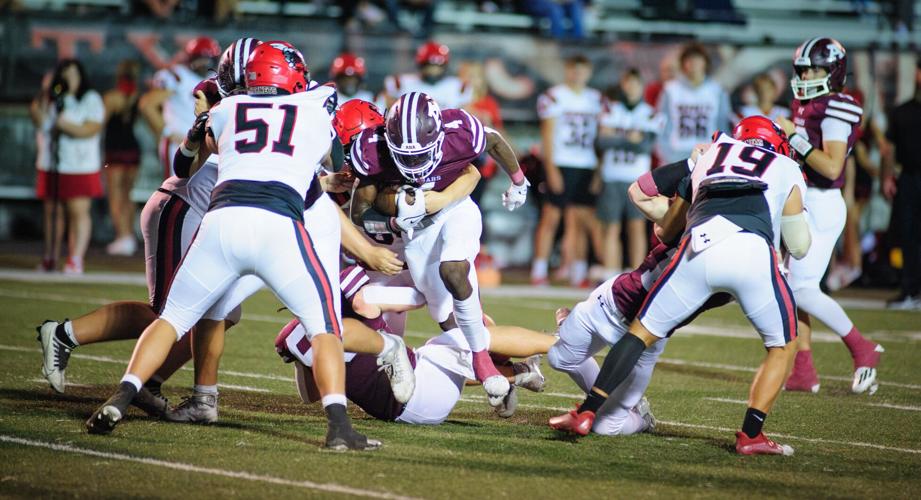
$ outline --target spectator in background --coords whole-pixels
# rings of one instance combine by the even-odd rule
[[[468,62],[462,64],[459,70],[459,77],[471,91],[471,102],[466,108],[472,115],[479,119],[482,124],[497,131],[502,135],[506,137],[499,104],[497,100],[490,94],[484,71],[483,64],[476,62]],[[487,181],[493,177],[497,171],[497,166],[495,160],[485,152],[479,159],[481,164],[477,165],[483,181],[479,182],[470,197],[478,203],[486,187]]]
[[[664,119],[664,128],[658,142],[658,152],[661,161],[666,164],[690,157],[693,147],[700,143],[709,143],[713,132],[720,130],[729,131],[731,127],[729,96],[719,84],[708,77],[710,60],[705,48],[699,44],[693,43],[685,46],[679,57],[681,73],[679,77],[665,84],[657,106],[658,111]]]
[[[570,283],[575,286],[587,285],[588,264],[587,259],[589,241],[593,242],[597,255],[601,255],[602,230],[595,215],[595,197],[590,191],[598,159],[594,148],[598,124],[598,116],[601,111],[601,92],[587,86],[592,73],[592,65],[585,56],[577,55],[565,60],[564,83],[552,87],[539,96],[537,104],[540,123],[542,150],[546,178],[545,197],[535,238],[535,252],[530,281],[537,285],[548,284],[548,261],[561,216],[564,220],[564,233],[562,247],[562,271],[568,272]]]
[[[364,88],[364,80],[366,73],[366,68],[364,59],[350,52],[343,52],[334,59],[330,68],[330,77],[335,83],[338,95],[338,104],[341,105],[350,100],[354,99],[358,99],[374,103],[374,94]],[[384,108],[383,112],[387,112]]]
[[[41,270],[55,271],[64,230],[65,216],[68,230],[68,258],[63,270],[65,274],[82,274],[83,262],[90,238],[92,225],[90,214],[91,199],[102,196],[100,146],[105,110],[101,96],[90,88],[82,65],[75,58],[59,61],[47,88],[32,103],[30,112],[37,131],[37,163],[38,175],[36,185],[37,197],[43,201],[44,217],[45,247]]]
[[[643,82],[638,69],[630,68],[620,78],[620,101],[609,103],[599,119],[600,127],[596,144],[601,156],[599,174],[603,187],[597,208],[599,220],[605,225],[605,237],[603,263],[605,270],[605,278],[619,273],[623,266],[623,253],[621,241],[622,221],[626,220],[630,269],[639,267],[646,255],[648,249],[645,218],[627,198],[628,186],[651,169],[651,153],[655,139],[660,130],[661,123],[653,108],[643,100]]]
[[[895,309],[921,309],[921,225],[921,139],[919,135],[921,128],[921,57],[919,57],[915,73],[915,93],[913,98],[892,110],[889,118],[887,136],[892,145],[893,154],[885,154],[882,171],[882,186],[884,197],[893,201],[893,211],[891,227],[896,241],[900,243],[903,259],[900,294],[888,303],[889,307]],[[901,167],[901,172],[896,176],[893,162]]]
[[[171,17],[179,4],[179,0],[134,0],[134,14],[138,16],[149,14],[159,19],[167,19]]]
[[[775,81],[768,73],[762,73],[754,78],[752,85],[757,101],[756,105],[743,105],[739,111],[739,119],[755,115],[762,115],[776,121],[777,117],[790,118],[790,109],[775,104],[780,94],[779,90]]]
[[[661,60],[659,66],[659,79],[651,82],[647,84],[644,90],[644,101],[648,104],[655,107],[658,103],[662,92],[666,83],[674,79],[678,71],[676,58],[670,53]]]
[[[134,132],[134,127],[138,114],[138,103],[139,99],[138,84],[140,65],[136,60],[124,60],[116,68],[116,86],[103,96],[106,114],[105,143],[105,159],[109,208],[115,233],[115,239],[106,248],[108,255],[132,255],[136,252],[137,243],[134,230],[134,224],[136,217],[136,205],[131,201],[130,194],[136,179],[140,162],[140,147]]]
[[[418,47],[415,57],[415,61],[418,71],[414,73],[395,74],[388,76],[384,79],[384,87],[378,100],[383,110],[388,109],[401,95],[411,92],[421,92],[431,96],[442,109],[466,107],[470,103],[472,95],[470,87],[466,85],[456,76],[449,74],[448,69],[450,61],[450,49],[445,45],[431,40]]]
[[[525,3],[528,12],[537,19],[548,18],[550,22],[550,31],[553,38],[562,40],[567,38],[575,40],[581,40],[585,38],[583,23],[583,10],[585,2],[581,0],[530,0]],[[568,22],[569,30],[565,29]]]
[[[221,48],[213,38],[201,36],[191,40],[186,44],[182,56],[183,63],[159,70],[154,76],[153,88],[142,96],[139,102],[139,110],[155,135],[160,137],[158,151],[163,169],[163,179],[167,178],[174,174],[172,167],[173,156],[195,119],[193,89],[216,65],[217,59],[221,54]]]

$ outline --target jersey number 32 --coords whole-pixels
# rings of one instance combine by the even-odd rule
[[[256,109],[270,109],[277,113],[279,111],[284,113],[281,126],[276,140],[272,142],[272,152],[292,156],[294,151],[294,146],[291,142],[298,107],[288,104],[276,105],[272,103],[241,103],[236,106],[235,123],[235,135],[248,132],[255,131],[255,136],[252,140],[240,139],[235,142],[235,148],[238,153],[261,153],[267,145],[269,136],[269,125],[265,120],[249,118],[249,111]]]

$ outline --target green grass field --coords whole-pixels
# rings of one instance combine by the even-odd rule
[[[339,454],[319,450],[325,426],[321,408],[301,404],[291,380],[292,368],[280,362],[273,348],[274,336],[286,319],[272,295],[262,291],[245,305],[244,321],[229,334],[222,364],[221,422],[210,427],[170,424],[147,419],[134,409],[109,438],[84,434],[83,421],[110,392],[121,375],[134,342],[120,342],[82,347],[75,351],[67,371],[71,385],[64,396],[53,393],[42,378],[40,352],[33,328],[45,318],[75,317],[109,300],[146,299],[145,289],[135,286],[52,284],[0,281],[0,497],[172,497],[191,494],[197,497],[325,497],[350,495],[437,498],[531,497],[540,498],[606,498],[632,496],[705,497],[784,497],[917,498],[921,475],[921,313],[854,310],[850,314],[860,328],[887,348],[880,370],[882,385],[875,396],[849,394],[850,360],[842,343],[825,334],[815,342],[816,362],[823,381],[821,394],[782,394],[767,424],[768,433],[797,449],[794,457],[741,457],[732,453],[733,431],[740,425],[752,373],[763,353],[759,340],[734,306],[710,313],[670,341],[647,394],[660,424],[655,434],[618,438],[594,436],[573,441],[546,428],[546,419],[577,401],[578,389],[569,379],[544,366],[549,382],[545,393],[522,393],[518,414],[509,420],[498,419],[481,398],[482,390],[471,386],[446,425],[422,428],[376,421],[352,408],[356,428],[386,443],[378,452]],[[545,331],[551,329],[553,310],[572,301],[547,299],[485,298],[486,310],[501,324],[514,324]],[[409,322],[409,343],[419,346],[434,329],[424,313],[414,313]],[[173,403],[189,392],[192,371],[184,370],[164,387]]]

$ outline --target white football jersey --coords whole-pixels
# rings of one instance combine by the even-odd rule
[[[783,208],[793,188],[798,187],[802,196],[806,195],[806,186],[802,171],[798,163],[785,155],[774,153],[734,139],[725,134],[720,134],[704,155],[698,158],[691,175],[692,201],[697,202],[699,187],[703,181],[716,178],[737,177],[759,181],[767,184],[763,193],[768,206],[775,247],[780,249],[780,225]]]
[[[596,168],[597,160],[594,145],[597,134],[598,118],[602,110],[602,96],[598,90],[587,87],[580,92],[575,92],[566,85],[561,84],[552,87],[538,97],[537,106],[538,114],[541,119],[555,119],[553,146],[553,161],[558,166],[575,168],[592,169]]]
[[[681,78],[666,82],[657,108],[665,121],[665,126],[659,142],[659,153],[663,162],[670,163],[688,158],[695,145],[709,142],[711,135],[717,131],[725,131],[729,127],[730,109],[728,95],[718,83],[709,79],[696,87],[691,86],[685,79]]]
[[[631,109],[621,102],[615,102],[606,106],[599,120],[601,127],[612,129],[618,133],[637,131],[649,134],[660,134],[662,126],[662,120],[648,103],[641,101]],[[641,153],[614,148],[609,148],[602,153],[602,177],[605,182],[632,182],[651,169],[651,152]]]
[[[211,194],[217,180],[218,172],[218,155],[212,154],[191,177],[185,179],[173,176],[165,180],[161,185],[161,189],[169,191],[183,199],[190,207],[194,211],[202,218],[210,206]]]
[[[385,90],[391,98],[395,99],[409,92],[422,92],[433,98],[441,109],[459,109],[469,104],[472,100],[472,88],[466,85],[457,76],[445,76],[433,84],[428,83],[421,79],[419,75],[414,73],[408,73],[399,75],[392,75],[385,78],[384,84]]]
[[[194,88],[203,79],[184,65],[176,65],[169,68],[159,70],[153,77],[154,87],[170,91],[171,95],[167,98],[163,105],[163,113],[164,125],[162,136],[180,135],[184,136],[196,118],[194,108],[195,100],[193,94]]]
[[[219,164],[216,186],[230,180],[243,180],[265,182],[275,181],[291,186],[303,200],[311,181],[321,167],[321,163],[329,151],[335,133],[330,119],[336,104],[336,90],[328,86],[315,86],[310,90],[290,95],[268,96],[235,95],[225,98],[211,110],[209,127],[218,144]]]

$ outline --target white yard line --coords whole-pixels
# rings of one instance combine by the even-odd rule
[[[705,397],[702,399],[706,400],[725,403],[736,404],[747,405],[748,403],[747,401],[743,400],[715,397]]]
[[[921,411],[921,407],[913,406],[901,405],[897,405],[885,403],[868,403],[868,406],[901,410],[910,411]]]
[[[0,441],[24,446],[49,449],[55,451],[79,454],[110,460],[139,463],[146,465],[161,467],[178,471],[231,478],[283,486],[288,486],[324,492],[364,497],[387,499],[410,499],[413,498],[381,491],[368,490],[332,483],[321,483],[305,480],[294,480],[242,471],[205,467],[192,464],[145,457],[141,457],[119,453],[100,451],[63,444],[32,440],[8,435],[0,435]]]

